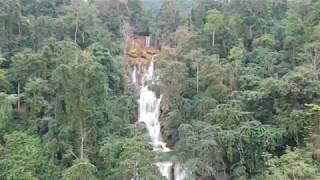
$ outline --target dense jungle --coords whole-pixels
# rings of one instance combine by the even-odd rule
[[[209,180],[320,180],[320,0],[22,0],[0,0],[0,180]]]

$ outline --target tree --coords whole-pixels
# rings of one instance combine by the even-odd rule
[[[92,54],[87,51],[79,52],[77,59],[75,59],[68,64],[63,64],[58,67],[55,75],[55,79],[57,91],[57,98],[58,106],[62,108],[61,117],[65,118],[61,125],[64,125],[71,128],[62,129],[66,136],[71,138],[66,141],[70,143],[76,145],[71,147],[71,149],[77,149],[77,154],[81,160],[88,157],[88,153],[93,153],[93,149],[96,145],[96,131],[99,119],[103,117],[103,112],[106,101],[108,87],[107,86],[107,80],[104,73],[102,65],[94,61]],[[75,136],[79,140],[74,140]],[[94,82],[97,85],[93,85]]]
[[[204,60],[202,64],[202,69],[200,73],[200,77],[202,77],[199,83],[202,90],[201,90],[206,97],[209,97],[215,99],[219,103],[225,103],[228,99],[229,90],[227,86],[224,82],[227,81],[227,74],[226,69],[221,61],[214,57],[208,57],[210,58]]]
[[[169,45],[174,45],[175,47],[176,40],[176,36],[175,38],[174,31],[175,33],[180,22],[180,18],[179,9],[181,2],[180,0],[175,1],[165,0],[161,0],[160,10],[159,14],[157,18],[157,23],[153,30],[156,35],[156,37],[165,42],[169,42]]]
[[[266,34],[264,35],[263,35],[260,37],[254,40],[253,45],[256,47],[261,47],[273,49],[275,48],[276,44],[274,37],[273,38],[271,34]]]
[[[107,179],[136,179],[144,178],[152,180],[161,180],[159,173],[155,164],[156,163],[155,154],[148,148],[150,148],[143,138],[139,137],[128,138],[124,137],[112,137],[106,139],[106,141],[100,150],[100,157],[103,158],[103,168],[109,170],[104,172],[104,178]]]
[[[129,0],[128,5],[129,8],[131,12],[130,15],[130,23],[136,33],[141,34],[146,34],[150,33],[150,24],[152,19],[152,15],[150,11],[144,9],[143,4],[141,0]]]
[[[178,155],[181,161],[186,165],[188,170],[192,172],[192,175],[196,178],[207,178],[222,179],[227,179],[225,166],[219,146],[215,139],[215,133],[214,135],[215,128],[206,123],[197,121],[191,125],[185,124],[180,125],[179,130],[179,140],[177,144]]]
[[[312,120],[308,114],[308,113],[301,110],[293,110],[289,113],[285,112],[277,117],[276,122],[280,128],[282,128],[286,131],[287,135],[285,135],[289,138],[294,139],[295,143],[299,146],[302,146],[303,139],[309,137],[310,132],[310,128],[312,125]]]
[[[221,11],[215,10],[212,10],[208,11],[208,12],[206,25],[205,23],[204,27],[204,31],[208,33],[212,33],[212,47],[214,47],[215,43],[215,32],[223,25],[224,21],[224,16],[219,12]]]
[[[10,85],[8,80],[7,79],[7,70],[1,68],[1,66],[5,61],[6,59],[2,56],[2,52],[0,50],[0,91],[4,91],[8,90],[8,89]]]
[[[252,45],[254,41],[255,38],[264,32],[269,21],[270,13],[270,2],[272,1],[266,0],[268,1],[260,0],[247,1],[245,0],[234,0],[229,3],[228,7],[232,9],[237,13],[235,13],[237,17],[240,17],[239,21],[237,21],[238,32],[241,36],[243,40],[243,44],[246,49],[250,51],[252,50]]]
[[[244,49],[237,47],[235,47],[230,50],[230,54],[228,58],[231,63],[231,70],[230,74],[233,76],[230,79],[230,84],[231,88],[233,91],[237,91],[239,88],[239,80],[240,76],[241,66],[244,60],[245,54],[245,53]]]
[[[30,27],[30,23],[28,19],[21,14],[21,5],[19,1],[20,0],[1,0],[0,3],[1,12],[0,16],[1,18],[0,22],[1,26],[0,35],[1,39],[0,46],[3,50],[8,51],[7,53],[11,53],[11,54],[20,50],[28,44],[28,39],[27,35],[29,32]]]
[[[312,159],[310,158],[309,154],[305,154],[302,150],[290,151],[288,150],[284,155],[279,158],[276,158],[270,159],[266,162],[267,168],[264,174],[261,179],[268,179],[272,180],[281,179],[293,179],[300,180],[307,179],[314,180],[319,178],[320,176],[318,168],[312,163]]]
[[[100,19],[107,29],[112,32],[115,36],[121,36],[121,29],[125,21],[128,20],[128,8],[126,4],[119,3],[118,1],[108,0],[95,0],[94,4],[97,10],[99,19]]]
[[[189,57],[190,56],[191,56],[192,62],[194,65],[196,69],[196,75],[197,89],[197,93],[199,93],[199,82],[200,76],[199,78],[200,72],[200,61],[202,61],[203,57],[200,56],[202,56],[202,52],[200,52],[204,50],[191,50]]]
[[[32,47],[36,50],[41,49],[41,47],[45,40],[53,36],[54,36],[54,31],[55,19],[49,16],[39,16],[41,17],[37,17],[32,23],[31,35]]]
[[[17,97],[14,95],[8,95],[4,93],[0,93],[0,134],[1,136],[5,134],[5,132],[7,132],[11,123],[12,118],[13,120],[14,110],[12,106],[16,103]]]
[[[309,43],[305,45],[305,48],[306,54],[311,64],[314,76],[314,78],[318,80],[319,78],[319,69],[320,53],[320,49],[319,47],[320,43],[318,42],[312,42],[314,43]]]
[[[64,15],[59,17],[56,21],[56,35],[59,39],[63,39],[67,35],[82,47],[87,47],[91,43],[91,39],[95,34],[97,29],[96,26],[98,21],[95,7],[81,0],[72,0],[70,5],[65,7]]]
[[[164,60],[159,62],[159,67],[161,82],[165,88],[162,88],[166,90],[165,94],[167,94],[166,98],[171,99],[169,100],[174,100],[174,96],[179,96],[182,92],[184,87],[182,82],[185,80],[187,73],[187,69],[184,63],[183,63],[176,61],[166,61]]]
[[[101,64],[104,68],[104,73],[105,71],[107,78],[108,76],[108,87],[112,90],[111,94],[120,94],[123,92],[124,88],[124,81],[122,65],[117,58],[112,56],[109,49],[106,48],[99,44],[95,44],[89,48],[93,53],[95,61]]]
[[[24,98],[29,107],[28,116],[30,125],[29,129],[34,131],[38,131],[41,134],[46,133],[46,130],[47,124],[42,122],[46,122],[49,118],[50,120],[50,116],[49,112],[52,111],[48,105],[49,104],[49,100],[46,96],[51,94],[54,92],[50,91],[50,90],[48,81],[44,80],[40,78],[36,78],[38,79],[33,79],[28,81],[25,86],[24,90],[25,95]]]
[[[199,28],[201,30],[205,24],[208,13],[206,13],[210,10],[216,9],[219,10],[222,8],[223,4],[223,3],[219,1],[203,0],[200,0],[196,1],[192,1],[192,19],[193,29],[196,30]]]
[[[0,161],[0,168],[1,170],[0,177],[4,179],[23,179],[38,180],[37,173],[40,169],[41,162],[42,152],[40,141],[40,139],[32,137],[20,132],[14,132],[4,136],[5,143],[5,147],[0,147],[1,152]]]
[[[64,175],[63,176],[63,180],[96,180],[95,174],[97,170],[95,166],[91,164],[88,160],[81,159],[79,160],[75,160],[73,165],[65,171]]]
[[[277,77],[277,74],[275,74],[276,69],[281,57],[279,53],[274,51],[267,48],[258,47],[253,50],[247,54],[245,61],[248,67],[252,67],[257,73],[257,75],[264,78],[269,77]]]

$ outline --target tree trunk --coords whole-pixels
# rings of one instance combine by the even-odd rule
[[[198,64],[196,64],[197,68],[196,66],[197,70],[197,75],[196,80],[197,78],[196,82],[197,80],[197,95],[199,92],[199,62],[198,59],[196,63]],[[192,54],[192,62],[194,62],[194,54]]]
[[[77,42],[77,36],[78,30],[79,26],[78,28],[79,24],[78,19],[78,15],[76,12],[76,24],[74,36],[74,41]]]
[[[80,122],[80,141],[81,139],[80,144],[80,159],[84,159],[84,147],[85,137],[85,133],[83,127],[81,119]]]
[[[196,76],[197,80],[197,95],[199,92],[199,63],[197,60],[197,78]]]
[[[83,32],[82,35],[82,42],[84,45],[85,39],[85,32]]]
[[[316,78],[316,80],[319,80],[318,65],[318,57],[319,59],[318,54],[317,48],[315,48],[314,53],[314,57],[312,58],[314,71]]]
[[[18,93],[18,99],[17,110],[19,114],[20,112],[21,101],[20,98],[20,81],[18,84],[18,91],[17,89]]]
[[[84,159],[84,137],[81,137],[81,145],[80,149],[81,147],[80,154],[80,159]]]
[[[19,18],[18,23],[18,30],[20,36],[21,34],[21,22]]]
[[[215,45],[215,32],[213,32],[212,35],[212,47],[216,46]]]
[[[316,62],[316,76],[318,81],[319,79],[319,75],[318,66],[318,62],[320,57],[319,56],[320,50],[318,49],[317,49],[315,54]]]

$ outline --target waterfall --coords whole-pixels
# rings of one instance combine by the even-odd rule
[[[132,75],[131,73],[132,82],[136,84],[137,82],[137,78],[136,77],[137,69],[135,65],[132,73]]]
[[[136,66],[134,66],[133,71],[131,75],[132,77],[132,81],[137,84],[140,88],[139,111],[139,122],[143,122],[146,126],[149,135],[152,141],[153,150],[159,152],[169,152],[172,150],[167,147],[165,142],[162,139],[159,120],[160,114],[160,108],[162,96],[157,96],[156,92],[150,89],[151,86],[156,84],[157,77],[155,75],[154,59],[155,55],[154,55],[149,65],[142,68],[145,71],[141,72],[137,72]],[[162,176],[167,178],[168,180],[172,180],[171,177],[175,177],[173,180],[181,180],[185,179],[185,172],[179,165],[175,165],[171,162],[160,162],[156,164]],[[142,73],[141,80],[137,80],[137,73]],[[141,81],[141,87],[139,84]],[[171,170],[174,169],[174,171]]]

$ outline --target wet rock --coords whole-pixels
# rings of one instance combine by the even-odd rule
[[[157,98],[160,98],[161,93],[160,90],[160,86],[156,84],[153,84],[149,86],[149,89],[153,91],[154,92],[155,92]]]

